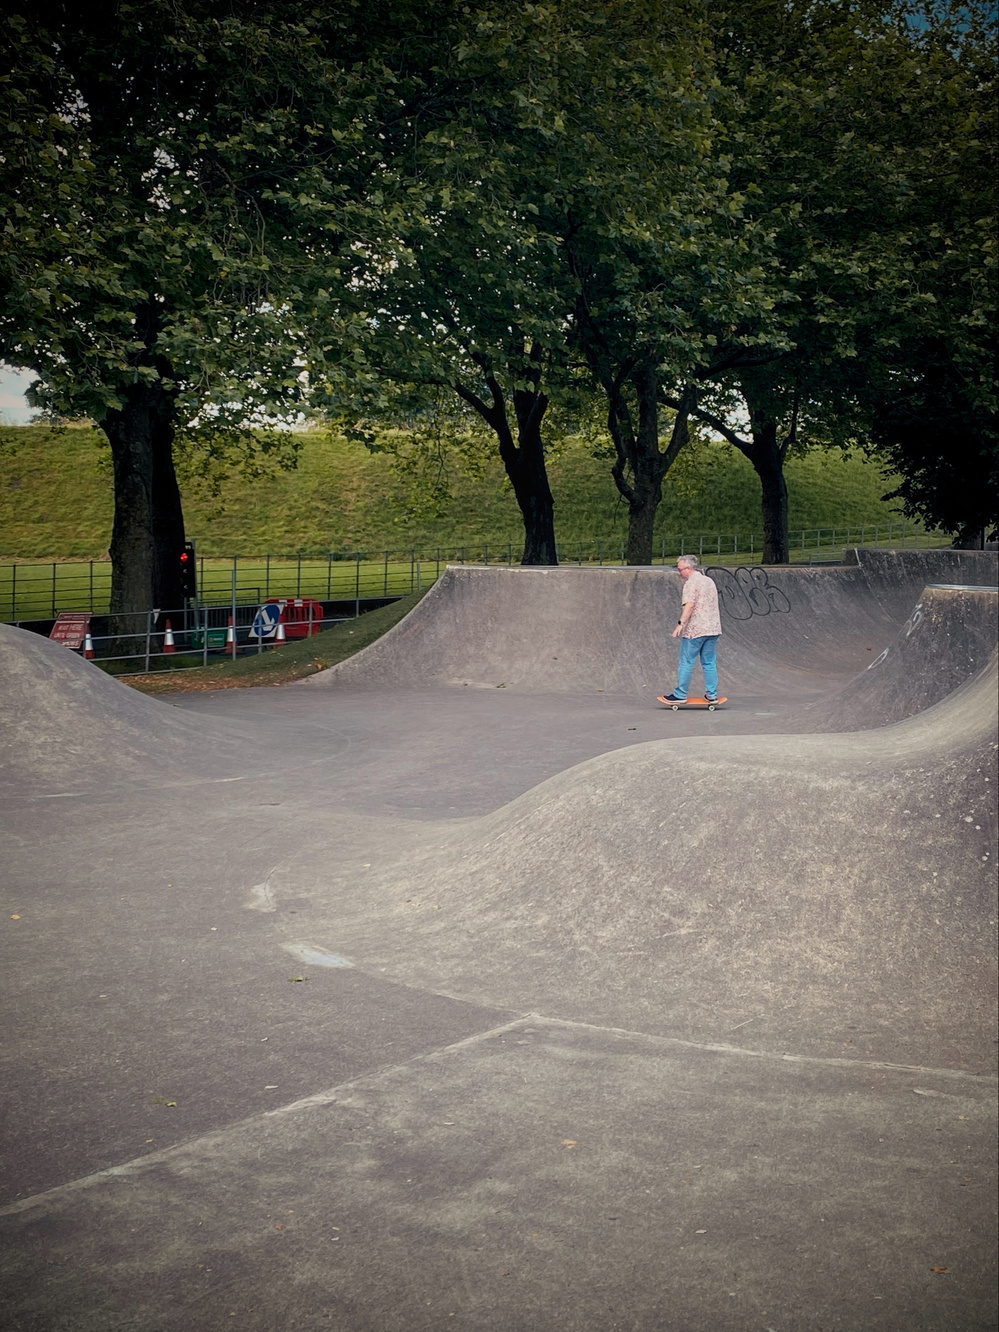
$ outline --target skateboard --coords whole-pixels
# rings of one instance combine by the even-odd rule
[[[721,696],[712,701],[702,697],[692,697],[680,702],[673,702],[662,696],[657,696],[657,700],[666,707],[674,711],[684,708],[706,709],[710,711],[716,710],[727,702],[727,696]]]

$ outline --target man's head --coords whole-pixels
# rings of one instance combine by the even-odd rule
[[[686,581],[697,568],[699,562],[697,557],[693,555],[681,555],[677,561],[677,569],[682,579]]]

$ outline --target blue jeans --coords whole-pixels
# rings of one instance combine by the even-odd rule
[[[678,682],[673,692],[677,698],[687,699],[692,673],[699,658],[703,672],[706,696],[713,697],[718,695],[718,674],[716,664],[718,634],[693,638],[680,638]]]

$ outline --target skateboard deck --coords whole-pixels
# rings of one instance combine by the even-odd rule
[[[713,711],[725,704],[728,700],[726,696],[721,696],[712,701],[702,697],[691,697],[681,702],[670,701],[665,696],[657,696],[657,700],[666,707],[674,711],[686,708],[698,708]]]

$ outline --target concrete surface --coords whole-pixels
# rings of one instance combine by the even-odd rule
[[[344,665],[298,686],[154,700],[139,696],[48,641],[0,626],[4,1033],[0,1322],[11,1329],[574,1329],[757,1329],[994,1328],[995,590],[996,557],[972,552],[858,552],[842,567],[723,575],[723,712],[671,714],[652,699],[673,676],[679,579],[664,570],[453,570],[394,632]]]

